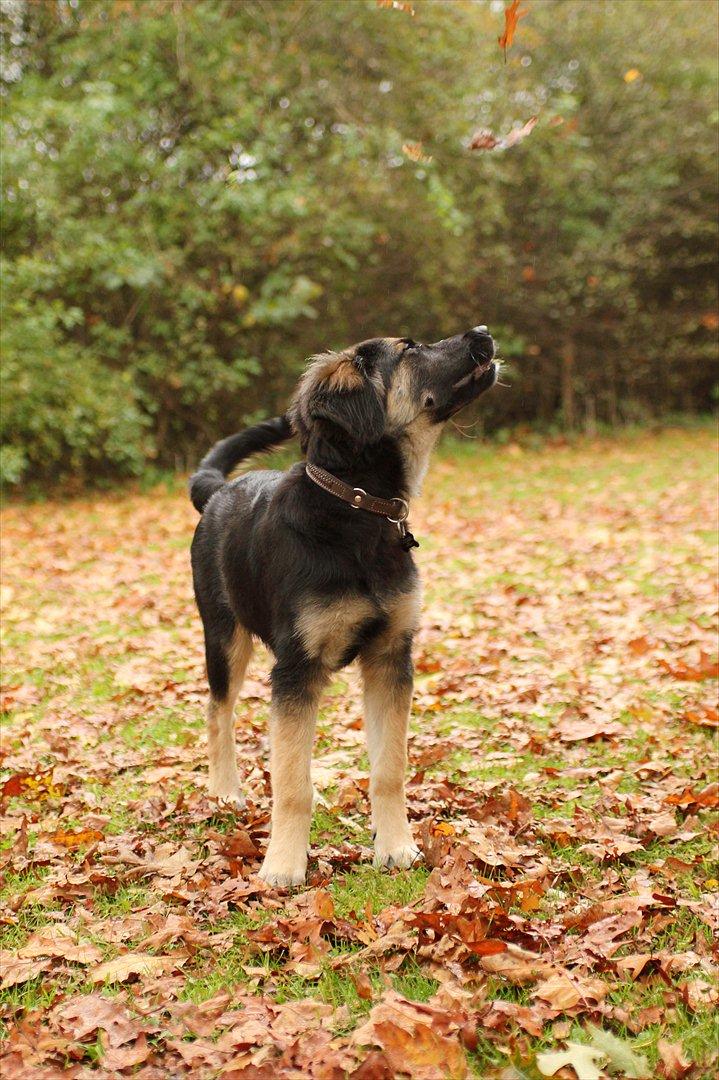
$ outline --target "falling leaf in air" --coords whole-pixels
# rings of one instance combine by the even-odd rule
[[[416,143],[407,143],[403,144],[402,149],[403,153],[412,161],[420,163],[428,163],[432,161],[432,156],[424,154],[422,141]]]
[[[479,150],[492,150],[498,145],[499,141],[489,129],[478,129],[473,136],[470,145],[470,149]]]
[[[500,46],[504,51],[505,64],[507,59],[507,49],[512,45],[519,20],[528,13],[528,9],[520,10],[520,0],[514,0],[505,7],[504,15],[505,21],[505,26],[504,31],[498,40]]]
[[[504,138],[498,138],[488,129],[480,129],[475,132],[470,143],[470,150],[484,150],[507,149],[522,141],[534,128],[538,120],[538,116],[533,116],[518,128],[513,128]]]
[[[413,17],[415,14],[415,10],[412,4],[406,0],[376,0],[376,5],[378,8],[393,9],[406,13]]]
[[[641,72],[635,68],[631,68],[625,72],[623,78],[625,83],[629,84],[635,81],[641,77]]]

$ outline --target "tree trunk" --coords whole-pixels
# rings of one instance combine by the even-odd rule
[[[561,381],[561,397],[564,428],[571,429],[575,428],[576,417],[574,378],[575,350],[573,341],[567,341],[562,356]]]

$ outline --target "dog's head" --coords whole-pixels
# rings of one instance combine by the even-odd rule
[[[377,338],[368,340],[337,353],[328,353],[315,357],[300,382],[291,411],[292,420],[305,449],[314,430],[331,439],[334,433],[343,440],[349,440],[359,448],[378,442],[385,436],[400,437],[414,429],[435,429],[437,434],[443,423],[494,384],[497,374],[493,340],[486,327],[482,326],[427,346],[405,338]]]

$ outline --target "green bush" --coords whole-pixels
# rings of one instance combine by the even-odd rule
[[[415,19],[365,0],[122,2],[111,0],[16,0],[3,6],[4,218],[3,469],[7,482],[136,474],[147,464],[185,469],[217,438],[282,405],[308,354],[384,332],[431,340],[481,321],[489,323],[512,366],[511,387],[486,398],[480,411],[485,431],[533,420],[575,426],[708,408],[714,399],[716,334],[715,22],[711,3],[550,0],[533,3],[505,65],[497,40],[503,17],[497,5],[418,2]],[[470,152],[472,130],[488,125],[501,135],[536,112],[541,119],[530,136],[511,151]],[[422,143],[420,161],[402,152],[406,143]]]

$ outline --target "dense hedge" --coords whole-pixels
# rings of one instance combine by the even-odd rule
[[[228,0],[9,0],[3,5],[4,63],[3,471],[6,479],[138,474],[148,462],[183,467],[218,436],[280,406],[309,353],[383,332],[432,339],[480,321],[490,323],[509,362],[508,388],[487,399],[480,412],[487,430],[526,419],[575,425],[628,420],[671,410],[706,410],[714,400],[716,339],[715,6],[700,0],[534,0],[505,64],[496,40],[502,28],[501,4],[416,2],[416,17],[368,1]],[[472,131],[488,126],[500,135],[535,113],[541,118],[532,134],[510,150],[470,151]],[[402,151],[405,143],[422,143],[418,162]]]

